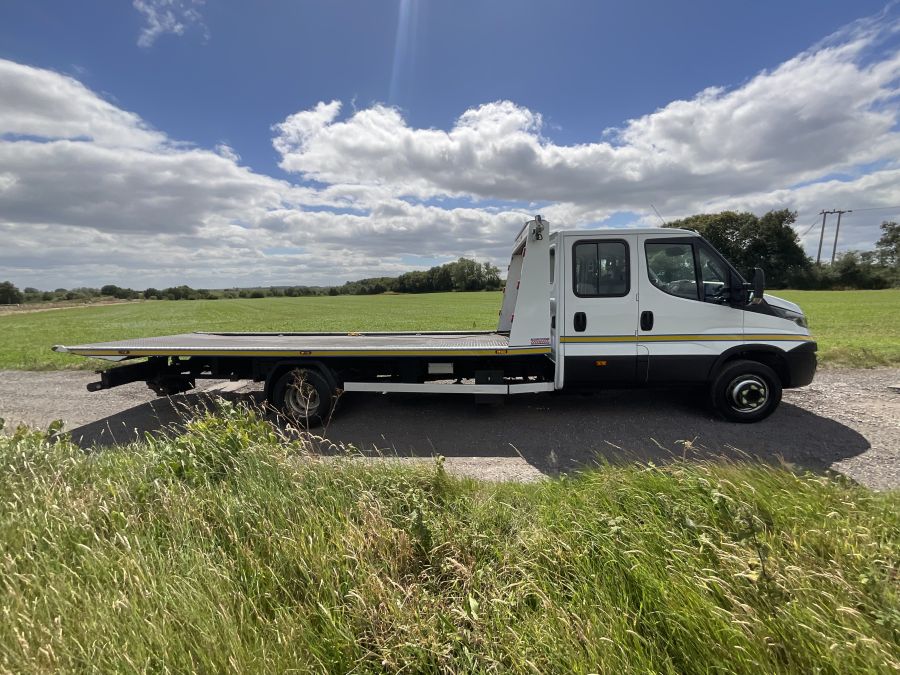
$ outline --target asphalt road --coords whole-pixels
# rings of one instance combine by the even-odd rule
[[[675,458],[728,457],[738,461],[782,462],[816,471],[835,469],[874,489],[900,488],[900,395],[890,387],[900,383],[900,369],[821,369],[811,387],[787,392],[779,410],[765,421],[750,426],[725,422],[709,413],[702,393],[686,390],[637,390],[607,391],[592,395],[540,394],[509,397],[498,407],[476,406],[468,395],[345,394],[318,444],[321,451],[329,454],[351,445],[364,454],[413,459],[445,455],[449,470],[474,477],[498,480],[530,480],[603,462],[653,461],[659,463]],[[97,377],[85,372],[36,372],[0,371],[0,414],[9,426],[20,423],[43,427],[56,419],[64,419],[73,438],[85,447],[109,446],[180,424],[198,405],[210,405],[220,396],[258,402],[260,393],[247,386],[235,392],[193,392],[168,399],[155,397],[142,383],[94,393],[87,392],[84,385]]]

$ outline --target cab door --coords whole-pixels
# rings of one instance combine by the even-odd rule
[[[728,286],[737,275],[721,255],[700,237],[661,237],[657,235],[639,235],[640,251],[638,345],[648,360],[646,380],[650,383],[697,383],[706,381],[717,359],[725,350],[743,343],[743,310],[728,305]]]
[[[557,255],[565,255],[565,265],[561,271],[565,276],[563,312],[557,314],[557,321],[561,328],[560,347],[564,355],[564,381],[566,386],[586,387],[610,384],[627,384],[635,382],[637,356],[636,329],[638,304],[635,277],[638,265],[636,235],[592,236],[588,233],[572,233],[562,238]]]

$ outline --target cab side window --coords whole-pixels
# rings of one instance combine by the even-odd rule
[[[646,243],[646,251],[648,275],[654,286],[667,293],[679,297],[698,300],[698,293],[692,245],[683,243]]]
[[[670,242],[655,241],[645,243],[648,276],[653,285],[668,294],[683,298],[714,303],[721,303],[726,301],[729,279],[729,270],[726,264],[702,243]]]
[[[728,272],[721,261],[711,255],[705,247],[701,246],[697,250],[697,259],[702,285],[703,300],[709,302],[720,302],[725,293],[728,280]]]
[[[575,295],[579,297],[620,297],[628,294],[630,286],[630,275],[627,244],[623,241],[581,241],[575,243],[573,249],[573,287]]]

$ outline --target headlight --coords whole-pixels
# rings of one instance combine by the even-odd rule
[[[799,326],[805,329],[809,328],[805,314],[770,304],[770,308],[776,316],[792,321]]]

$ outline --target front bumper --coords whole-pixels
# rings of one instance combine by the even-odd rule
[[[784,386],[789,389],[809,385],[813,380],[817,365],[817,342],[807,342],[785,353],[788,369],[788,381]]]

